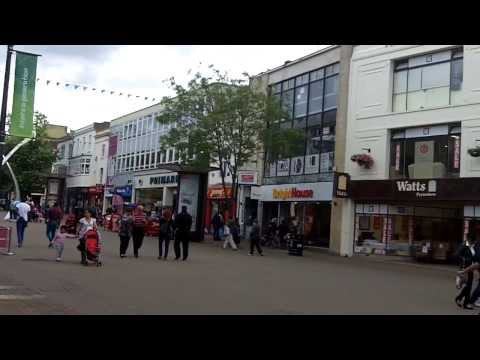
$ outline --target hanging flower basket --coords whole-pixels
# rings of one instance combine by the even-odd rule
[[[467,150],[468,154],[473,157],[480,157],[480,147],[474,147],[476,148],[471,148]]]
[[[374,161],[372,157],[370,155],[366,154],[356,154],[351,157],[351,161],[355,162],[360,166],[366,169],[370,169],[373,165]]]

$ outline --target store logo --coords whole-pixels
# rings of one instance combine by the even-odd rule
[[[400,192],[416,192],[416,197],[421,197],[436,196],[437,185],[435,180],[429,180],[428,182],[414,181],[396,181],[397,189]]]
[[[273,189],[273,198],[275,199],[279,199],[284,200],[294,198],[313,198],[314,193],[313,190],[297,190],[296,188],[293,188],[289,189],[285,189],[279,190]]]

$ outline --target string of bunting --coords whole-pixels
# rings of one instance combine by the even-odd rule
[[[149,97],[133,94],[105,89],[97,88],[90,86],[68,82],[64,82],[48,80],[43,80],[37,77],[36,82],[44,81],[47,86],[51,85],[58,87],[62,85],[66,88],[72,88],[76,90],[82,89],[84,92],[88,90],[94,92],[102,94],[108,94],[113,95],[118,94],[118,96],[126,96],[127,98],[138,99],[146,101],[150,101],[155,102],[158,98]]]

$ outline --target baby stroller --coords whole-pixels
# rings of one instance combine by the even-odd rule
[[[98,266],[102,265],[100,254],[101,256],[100,236],[97,231],[92,229],[93,230],[88,230],[85,234],[85,253],[87,261],[90,261],[94,263]]]

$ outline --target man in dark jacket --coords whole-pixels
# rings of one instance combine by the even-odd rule
[[[175,236],[174,249],[176,258],[174,259],[177,260],[181,257],[180,250],[180,243],[182,243],[183,253],[183,260],[185,261],[188,257],[188,251],[190,236],[190,231],[192,224],[192,215],[188,214],[186,206],[182,206],[182,212],[175,217],[174,226],[176,231]]]
[[[214,241],[219,241],[221,240],[219,234],[220,229],[224,226],[223,220],[221,215],[217,211],[212,220],[212,223],[214,231],[213,235],[214,239]]]

